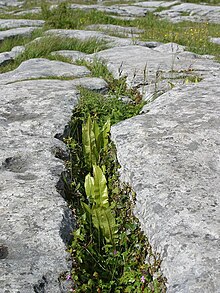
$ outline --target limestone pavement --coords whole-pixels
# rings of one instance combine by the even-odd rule
[[[47,30],[42,38],[52,34],[85,40],[93,37],[106,41],[111,48],[93,54],[64,50],[52,53],[70,57],[74,63],[78,59],[92,60],[101,59],[116,78],[126,75],[128,86],[139,88],[145,100],[150,101],[143,109],[142,114],[115,125],[111,131],[112,138],[116,145],[121,169],[121,180],[129,183],[137,194],[135,213],[140,220],[142,228],[148,237],[154,251],[160,253],[162,261],[162,271],[167,280],[167,293],[220,292],[220,247],[219,243],[220,223],[219,195],[220,189],[220,65],[209,56],[200,56],[187,51],[185,47],[174,43],[164,44],[153,42],[133,41],[133,35],[137,37],[140,31],[135,28],[126,28],[109,25],[93,25],[84,30]],[[56,187],[62,172],[65,167],[60,155],[66,153],[65,145],[60,139],[71,117],[72,109],[77,103],[79,92],[78,85],[97,91],[107,91],[107,84],[103,79],[90,77],[90,72],[86,67],[42,58],[26,60],[17,69],[0,75],[0,197],[0,223],[1,227],[0,242],[0,293],[61,292],[70,292],[65,282],[61,280],[61,275],[67,273],[71,267],[66,245],[74,228],[74,223],[71,212]],[[182,20],[220,22],[220,7],[187,3],[159,1],[148,1],[131,4],[114,4],[107,6],[100,4],[88,5],[72,4],[72,9],[95,9],[108,12],[121,17],[138,17],[162,7],[166,9],[156,13],[175,22]],[[0,41],[15,36],[30,34],[45,22],[38,20],[10,19],[10,14],[8,18],[0,20]],[[0,53],[0,66],[12,60],[26,48],[17,47],[8,52]],[[19,7],[21,15],[28,12],[22,9],[23,1],[0,1],[0,9],[5,9],[10,6]],[[188,77],[199,76],[203,81],[190,84],[185,83],[186,73]],[[110,35],[114,31],[127,34],[124,38]],[[155,90],[160,97],[155,100]],[[73,78],[70,80],[60,80],[60,78]],[[33,9],[39,12],[39,6]]]

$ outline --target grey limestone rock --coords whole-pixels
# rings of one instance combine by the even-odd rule
[[[9,52],[0,53],[0,66],[3,65],[4,65],[15,58],[16,57],[23,52],[24,52],[25,48],[22,46],[17,46],[13,48],[11,48],[13,49]]]
[[[207,292],[219,292],[220,284],[220,208],[219,204],[220,182],[220,93],[219,89],[220,75],[208,78],[199,83],[178,88],[166,93],[144,108],[144,114],[135,117],[112,127],[111,136],[116,145],[119,162],[121,166],[121,180],[130,183],[137,195],[135,213],[140,220],[142,227],[154,249],[161,255],[162,263],[162,270],[167,279],[168,293]]]
[[[96,30],[100,30],[105,32],[108,33],[122,34],[124,37],[124,35],[130,37],[136,37],[144,30],[139,29],[135,27],[125,27],[117,25],[107,24],[93,24],[95,25],[90,25],[85,28],[87,29]]]
[[[31,9],[19,11],[18,12],[14,12],[13,14],[19,16],[24,15],[24,16],[28,14],[38,14],[42,12],[40,11],[42,11],[40,7],[36,7]]]
[[[83,77],[91,73],[87,68],[83,66],[79,66],[58,61],[51,61],[47,59],[41,58],[35,59],[31,59],[23,62],[18,68],[13,71],[5,73],[0,75],[0,84],[5,84],[23,80],[30,79],[42,78],[51,77]]]
[[[176,54],[181,53],[185,51],[185,46],[180,45],[175,43],[165,43],[167,44],[162,44],[158,46],[157,46],[155,50],[161,52],[167,53],[171,53],[172,55],[172,53]]]
[[[145,46],[146,42],[139,41],[134,40],[131,38],[124,38],[112,36],[109,35],[104,32],[97,31],[81,30],[73,30],[57,29],[53,29],[45,32],[45,35],[57,35],[63,37],[71,38],[75,38],[83,41],[93,39],[106,41],[106,42],[110,47],[115,46],[125,46],[132,45],[136,43],[140,45]]]
[[[0,293],[8,293],[20,292],[24,293],[39,292],[56,293],[60,292],[65,293],[69,292],[60,279],[60,275],[69,271],[71,267],[65,245],[69,240],[74,224],[71,213],[62,197],[56,189],[56,185],[64,168],[64,163],[59,159],[54,157],[57,151],[65,152],[65,144],[54,137],[61,137],[65,128],[71,117],[73,108],[76,104],[78,99],[78,91],[76,87],[80,84],[91,89],[100,91],[106,88],[106,82],[97,78],[79,79],[71,81],[49,80],[35,80],[19,82],[1,87],[0,116],[0,131],[1,135],[0,146],[0,224],[1,228],[0,243]]]
[[[3,65],[4,65],[15,58],[16,57],[21,53],[24,52],[25,48],[22,46],[17,46],[15,47],[9,52],[0,53],[0,66]]]
[[[214,38],[210,38],[210,42],[215,43],[219,45],[220,45],[220,37],[214,37],[216,38],[212,37]]]
[[[43,26],[44,22],[43,20],[37,20],[19,19],[0,19],[0,28],[3,29],[8,29],[22,27],[31,27],[38,26],[36,27]]]
[[[133,46],[116,47],[104,50],[90,55],[90,59],[96,58],[104,60],[106,63],[108,68],[117,79],[120,76],[127,76],[127,81],[129,86],[135,86],[139,84],[152,84],[152,89],[156,87],[164,87],[164,82],[167,86],[167,80],[163,78],[165,74],[170,73],[170,77],[172,78],[172,82],[178,81],[178,75],[181,80],[182,73],[187,74],[193,73],[193,75],[197,74],[203,77],[207,76],[211,74],[216,75],[219,71],[219,65],[211,60],[207,60],[203,57],[198,58],[193,54],[189,54],[185,52],[176,53],[174,49],[174,53],[168,52],[172,49],[170,44],[161,46],[168,47],[167,52],[161,52],[157,51],[159,47],[152,49],[146,47],[133,45]],[[172,45],[176,48],[177,49],[178,45]],[[184,48],[180,46],[181,50]],[[175,77],[175,79],[171,77]]]
[[[57,51],[50,53],[53,55],[59,55],[69,58],[74,62],[77,60],[85,58],[87,55],[88,54],[79,51],[65,50],[59,50],[61,51]]]
[[[157,8],[161,7],[165,8],[169,7],[168,8],[175,5],[180,4],[180,1],[167,1],[169,2],[165,1],[145,1],[143,2],[138,2],[133,5],[135,5],[145,7],[150,7]]]
[[[4,7],[11,7],[9,6],[14,7],[22,7],[22,6],[24,3],[24,1],[16,0],[1,0],[0,3],[0,8],[1,6]]]
[[[36,27],[25,27],[23,28],[16,28],[3,31],[0,31],[0,41],[3,41],[4,39],[18,36],[27,36],[31,35],[32,32],[38,28]]]
[[[12,59],[9,53],[7,52],[3,52],[5,53],[0,53],[0,66],[3,65],[7,64],[11,59],[12,61]]]
[[[109,14],[116,14],[121,16],[125,16],[127,17],[132,16],[136,17],[141,16],[145,16],[149,10],[150,11],[154,10],[155,9],[143,7],[139,7],[134,5],[126,5],[128,4],[120,5],[116,5],[106,6],[97,4],[95,5],[86,5],[76,4],[72,4],[69,6],[73,9],[93,10],[95,9],[96,10],[105,12]]]
[[[164,17],[169,19],[174,22],[177,22],[185,20],[192,21],[205,22],[220,23],[220,6],[203,5],[199,4],[187,3],[181,3],[180,5],[176,5],[166,10],[160,11],[162,12],[157,13],[160,17]],[[188,16],[182,14],[185,14],[188,13]]]
[[[102,32],[94,31],[78,30],[74,30],[56,29],[52,29],[45,32],[45,35],[58,35],[63,37],[74,38],[82,40],[97,39],[103,39],[105,34]]]
[[[64,214],[68,212],[67,206],[55,187],[61,173],[64,169],[63,163],[54,157],[52,149],[56,144],[60,147],[54,136],[58,133],[62,133],[71,115],[72,108],[75,104],[77,99],[76,91],[69,83],[69,88],[60,81],[53,82],[53,88],[48,81],[30,81],[2,87],[1,91],[0,124],[1,132],[0,155],[1,161],[0,176],[1,188],[0,192],[1,198],[1,231],[0,242],[8,248],[8,256],[0,261],[0,292],[21,292],[25,293],[36,292],[59,292],[59,284],[58,279],[61,273],[65,272],[69,269],[65,245],[61,237]]]

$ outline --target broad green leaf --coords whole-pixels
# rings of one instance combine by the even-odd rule
[[[108,192],[106,183],[106,179],[100,167],[95,165],[93,167],[94,185],[94,199],[96,204],[104,207],[108,207],[109,206],[108,201]]]
[[[81,203],[81,204],[83,208],[87,214],[92,214],[92,212],[90,208],[86,203],[82,202]]]
[[[85,191],[88,198],[92,203],[94,200],[94,179],[89,173],[85,178],[85,182],[84,187],[85,185]]]
[[[87,166],[91,169],[92,167],[92,165],[97,164],[98,160],[98,154],[96,146],[95,135],[93,131],[93,127],[91,117],[89,116],[86,123],[82,127],[82,139],[84,155]]]
[[[107,208],[94,206],[92,209],[92,219],[93,223],[96,228],[101,230],[103,235],[105,238],[107,242],[114,244],[117,237],[117,231],[118,231],[114,216],[112,213],[112,211],[109,207]]]
[[[100,138],[100,130],[98,125],[96,121],[94,119],[93,124],[93,131],[95,136],[96,146],[98,154],[99,154],[102,146],[101,147],[101,142],[99,136]]]
[[[106,151],[108,143],[109,134],[110,130],[110,119],[108,119],[104,125],[100,133],[102,143],[102,147],[104,151]]]

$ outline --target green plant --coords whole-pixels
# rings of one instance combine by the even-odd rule
[[[96,121],[92,121],[90,116],[89,116],[86,123],[82,126],[82,141],[84,154],[85,162],[90,170],[93,167],[91,166],[99,164],[100,160],[100,158],[103,154],[103,153],[107,151],[108,139],[108,135],[110,131],[110,120],[107,120],[105,124],[103,125],[102,129],[100,129]]]
[[[94,226],[98,231],[99,237],[99,244],[101,241],[101,233],[107,243],[110,243],[115,248],[115,240],[117,237],[117,232],[118,230],[113,212],[113,210],[109,204],[108,191],[105,177],[100,167],[93,164],[93,178],[89,173],[85,178],[85,191],[90,204],[90,206],[84,203],[83,202],[83,206],[92,218],[92,222]]]
[[[8,51],[16,45],[21,45],[28,41],[32,41],[25,45],[25,51],[16,57],[15,60],[4,66],[1,66],[0,73],[6,72],[14,69],[18,67],[23,61],[28,60],[34,58],[46,58],[52,60],[58,60],[66,62],[71,62],[71,59],[58,55],[51,55],[51,52],[55,51],[64,50],[72,50],[84,52],[89,54],[107,48],[106,43],[103,41],[98,40],[93,38],[83,41],[77,39],[71,38],[65,38],[51,35],[53,36],[49,36],[38,38],[40,39],[33,40],[33,37],[28,39],[19,38],[15,39],[9,40],[4,41],[0,47],[0,50],[4,51]]]
[[[111,142],[109,136],[110,123],[115,123],[112,107],[121,111],[120,120],[127,116],[128,105],[114,96],[105,96],[81,88],[81,97],[77,106],[74,110],[66,140],[71,154],[68,164],[69,171],[65,178],[66,194],[75,211],[77,223],[77,228],[73,235],[73,240],[70,246],[69,250],[73,258],[73,265],[71,277],[74,282],[74,292],[152,292],[152,288],[157,288],[152,276],[159,269],[160,261],[155,259],[155,263],[151,266],[145,263],[146,255],[152,253],[150,246],[140,229],[138,221],[134,216],[132,212],[133,201],[135,196],[131,189],[125,186],[121,188],[118,177],[118,164],[114,146]],[[164,279],[160,276],[157,281],[160,292],[165,292]],[[133,115],[137,110],[137,104],[131,103],[129,107],[133,107]]]
[[[76,29],[82,29],[91,24],[109,24],[126,25],[130,26],[130,21],[123,20],[114,18],[104,12],[93,9],[89,10],[73,9],[70,8],[68,3],[64,2],[51,10],[45,3],[42,7],[43,18],[44,18],[46,22],[45,26],[48,28]]]
[[[151,41],[153,40],[162,42],[166,43],[169,42],[173,42],[177,43],[181,45],[187,46],[188,50],[194,52],[198,54],[208,54],[216,56],[216,58],[220,60],[219,45],[210,42],[209,40],[210,36],[216,37],[220,36],[220,24],[204,23],[182,22],[178,23],[178,26],[175,24],[166,20],[161,19],[152,13],[148,13],[145,17],[140,18],[140,17],[133,21],[133,25],[144,30],[144,31],[141,35],[142,40],[147,40]]]

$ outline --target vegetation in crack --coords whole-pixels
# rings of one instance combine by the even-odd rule
[[[70,150],[70,159],[66,164],[67,170],[63,177],[65,196],[74,212],[76,220],[77,227],[73,234],[73,240],[69,248],[73,262],[71,274],[67,276],[67,280],[72,280],[72,291],[79,292],[165,292],[165,281],[160,272],[160,260],[158,256],[153,255],[152,250],[146,238],[140,228],[140,224],[133,214],[132,209],[135,203],[135,195],[131,188],[119,182],[118,164],[115,147],[110,139],[110,126],[125,119],[137,115],[144,104],[140,101],[135,103],[135,97],[129,101],[125,102],[119,96],[124,96],[130,91],[126,88],[124,79],[114,80],[102,63],[100,66],[103,70],[110,84],[109,94],[104,95],[81,88],[79,102],[74,110],[69,127],[69,131],[64,140]],[[153,256],[154,262],[150,264],[146,263],[146,258]]]

